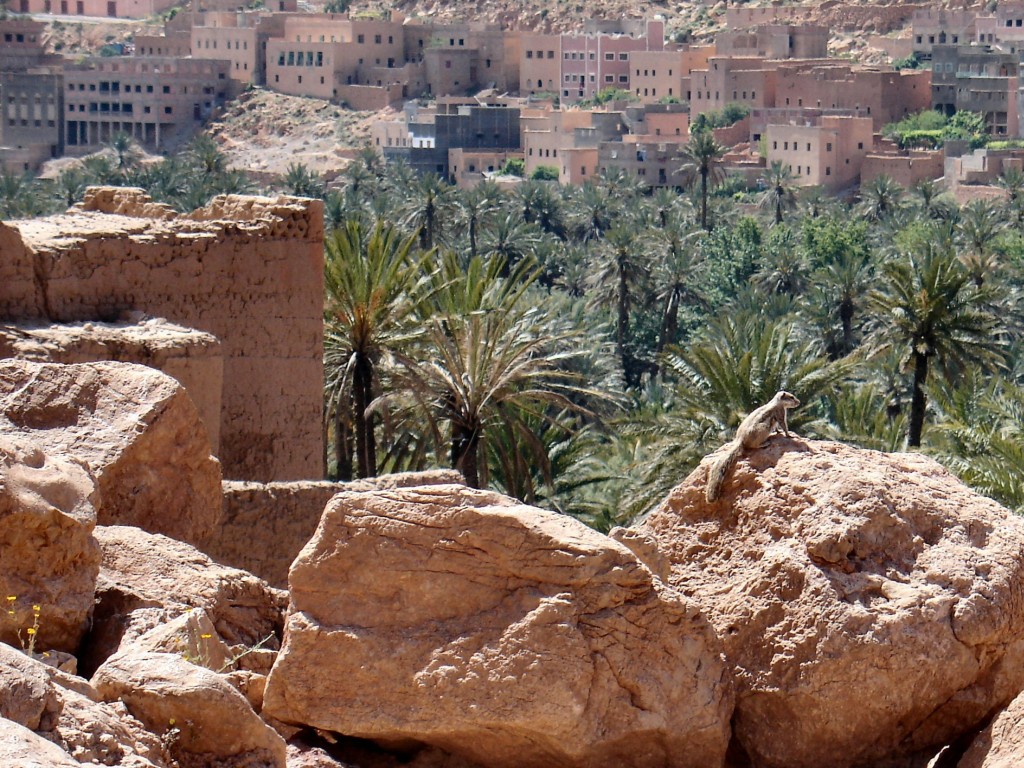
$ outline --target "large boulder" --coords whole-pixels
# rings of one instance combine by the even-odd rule
[[[975,739],[957,765],[957,768],[1018,768],[1024,764],[1024,694],[1017,696],[1008,707],[997,715],[993,720]]]
[[[55,727],[61,711],[61,704],[46,668],[42,663],[7,645],[0,643],[0,718],[11,720],[33,731],[51,730]]]
[[[67,365],[8,360],[0,360],[0,434],[29,437],[51,455],[67,455],[85,463],[93,472],[100,495],[96,513],[100,525],[132,525],[196,544],[210,534],[221,514],[220,465],[211,455],[210,444],[196,408],[180,384],[167,375],[141,365],[110,362]]]
[[[96,523],[95,490],[91,476],[85,467],[73,460],[44,452],[35,442],[0,435],[0,642],[41,650],[54,648],[66,651],[75,650],[88,624],[100,561],[100,551],[92,534]]]
[[[245,697],[221,675],[186,661],[176,654],[135,652],[131,650],[108,659],[94,675],[92,681],[105,702],[121,701],[132,715],[171,744],[170,749],[172,757],[187,764],[216,762],[241,768],[286,768],[286,748],[284,740],[255,713]]]
[[[12,768],[80,768],[80,764],[59,747],[20,724],[0,717],[0,766]]]
[[[780,438],[738,460],[719,500],[709,505],[705,498],[707,460],[638,526],[654,538],[670,564],[670,582],[702,607],[722,638],[739,686],[733,732],[754,766],[773,768],[868,766],[889,757],[926,754],[970,732],[1024,687],[1024,523],[994,502],[971,491],[932,460],[917,454],[882,454],[840,444]]]
[[[217,636],[240,653],[255,646],[277,649],[288,596],[247,572],[218,564],[189,544],[127,526],[99,526],[94,530],[102,552],[102,566],[97,587],[97,601],[89,647],[82,659],[83,670],[90,672],[117,650],[125,648],[146,634],[193,610],[202,610],[215,627]]]
[[[328,506],[315,535],[296,559],[290,574],[291,607],[283,646],[268,681],[263,712],[279,720],[368,739],[429,744],[489,766],[721,766],[729,738],[732,691],[718,642],[701,613],[654,577],[629,549],[567,517],[527,507],[499,494],[452,485],[337,495]]]

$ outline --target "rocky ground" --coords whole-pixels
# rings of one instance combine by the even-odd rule
[[[66,364],[0,361],[0,721],[0,765],[119,765],[134,768],[612,768],[864,768],[992,768],[1024,764],[1019,730],[1024,714],[1024,521],[963,485],[933,461],[917,454],[884,454],[833,443],[778,437],[734,463],[716,503],[704,498],[710,456],[642,521],[604,536],[569,518],[457,483],[451,473],[408,475],[337,486],[332,499],[322,484],[227,484],[218,504],[218,471],[196,411],[177,382],[153,368],[114,362]],[[282,558],[294,559],[283,590],[227,562],[243,556],[259,572],[263,550],[277,579]],[[284,514],[304,521],[300,526],[260,524]],[[244,552],[218,539],[245,537]]]
[[[207,132],[217,140],[231,166],[259,173],[284,174],[290,164],[299,163],[318,173],[332,174],[344,168],[355,150],[368,143],[370,129],[374,121],[393,113],[391,109],[380,113],[349,110],[322,100],[281,94],[260,88],[247,91],[229,105],[224,114],[208,126]]]

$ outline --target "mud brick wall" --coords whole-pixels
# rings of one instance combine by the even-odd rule
[[[140,312],[212,334],[220,341],[223,360],[219,455],[227,478],[270,482],[322,477],[322,394],[323,210],[320,201],[287,197],[222,196],[192,214],[178,214],[135,189],[91,188],[82,204],[61,215],[0,225],[0,321],[64,323],[116,320],[127,312]]]

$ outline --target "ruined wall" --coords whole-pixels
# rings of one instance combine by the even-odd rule
[[[219,528],[211,540],[203,543],[202,549],[218,562],[248,571],[281,588],[288,587],[288,571],[292,562],[315,532],[327,502],[336,494],[345,491],[365,491],[423,485],[463,483],[462,475],[453,470],[437,470],[417,473],[401,473],[346,483],[327,482],[259,483],[224,481],[223,486],[223,507]]]
[[[218,197],[206,208],[184,216],[150,201],[141,190],[92,188],[83,203],[66,214],[0,226],[0,320],[63,323],[116,320],[126,311],[138,311],[213,334],[222,343],[223,381],[219,454],[226,477],[262,481],[308,479],[322,476],[322,202],[298,198]]]

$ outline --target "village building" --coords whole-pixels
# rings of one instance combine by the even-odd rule
[[[102,148],[116,133],[126,133],[149,151],[159,151],[181,145],[190,138],[198,127],[225,103],[227,95],[229,62],[222,60],[205,60],[186,58],[135,56],[131,57],[96,57],[66,64],[64,74],[64,133],[66,154],[81,155]]]
[[[932,81],[931,94],[932,108],[950,116],[958,111],[965,110],[982,113],[989,133],[996,136],[1019,136],[1020,118],[1018,112],[1019,75],[1020,65],[1018,56],[989,46],[953,45],[936,45],[932,51]]]
[[[799,186],[820,186],[831,192],[839,192],[858,183],[865,155],[873,149],[873,124],[869,117],[822,116],[811,124],[767,125],[764,143],[767,163],[778,161],[792,169],[793,181]]]

